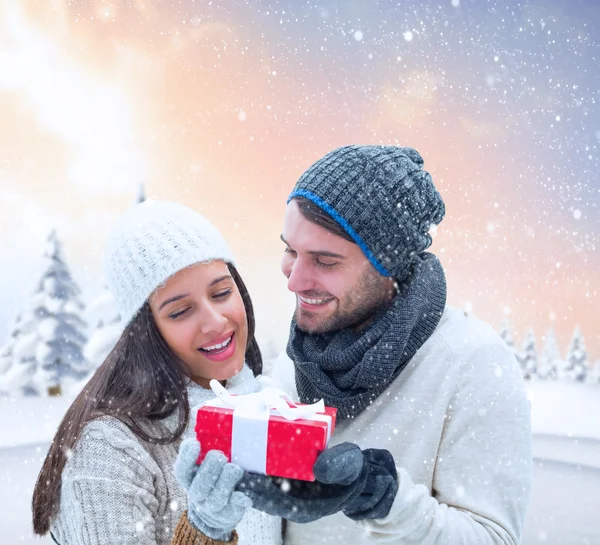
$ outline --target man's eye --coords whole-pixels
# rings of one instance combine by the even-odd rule
[[[293,254],[297,253],[295,251],[288,247],[287,246],[284,250],[285,253]]]
[[[185,314],[189,309],[189,307],[185,309],[183,309],[183,310],[169,315],[169,317],[170,319],[174,320]]]
[[[319,267],[326,268],[331,268],[333,267],[338,264],[336,262],[330,263],[326,263],[321,261],[317,259],[316,262]]]

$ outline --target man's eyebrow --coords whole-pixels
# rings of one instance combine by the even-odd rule
[[[164,301],[160,306],[158,310],[160,311],[162,308],[169,304],[180,300],[190,295],[188,294],[190,293],[180,294],[181,295],[174,296]],[[231,279],[233,277],[228,274],[217,278],[211,281],[208,287],[212,287],[217,284],[227,279]]]
[[[314,250],[306,252],[310,255],[318,256],[327,257],[343,260],[345,259],[345,256],[333,252],[322,250],[322,251]],[[289,244],[285,239],[281,233],[280,238],[288,247],[292,248]]]
[[[345,256],[333,252],[325,251],[308,251],[307,253],[311,255],[333,258],[343,260],[345,259]]]

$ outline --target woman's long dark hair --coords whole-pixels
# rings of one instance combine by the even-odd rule
[[[69,408],[59,426],[36,482],[32,502],[33,529],[36,534],[43,535],[47,533],[60,501],[61,476],[67,459],[67,453],[73,450],[85,424],[103,415],[114,416],[127,425],[140,440],[157,444],[169,444],[180,438],[188,423],[190,410],[186,386],[189,380],[185,365],[171,350],[160,334],[147,302],[136,317],[125,329],[116,345]],[[255,336],[255,321],[252,303],[246,287],[234,266],[227,265],[240,293],[246,310],[248,330],[248,341],[245,355],[247,364],[255,375],[262,373],[262,358]],[[150,436],[140,423],[144,420],[161,420],[171,415],[176,411],[178,416],[178,423],[174,432],[162,427],[163,433],[157,436]]]

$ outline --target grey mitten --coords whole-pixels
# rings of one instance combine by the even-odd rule
[[[397,491],[397,476],[393,459],[388,451],[380,449],[370,449],[363,452],[357,445],[350,443],[343,443],[322,452],[314,465],[315,482],[281,479],[246,473],[236,488],[251,497],[254,508],[296,522],[303,523],[310,522],[341,511],[351,518],[357,520],[365,518],[382,518],[388,513]]]
[[[174,475],[179,484],[187,491],[188,501],[188,519],[193,526],[212,539],[226,541],[230,540],[232,532],[243,516],[246,509],[252,505],[251,499],[235,489],[244,472],[239,466],[227,462],[225,455],[219,451],[209,451],[200,466],[196,462],[200,453],[200,444],[195,438],[187,438],[182,443],[174,467]]]

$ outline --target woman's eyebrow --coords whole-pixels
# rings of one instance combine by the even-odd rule
[[[227,274],[213,280],[209,285],[209,287],[211,287],[217,284],[226,279],[232,279],[232,276],[228,274]]]
[[[176,295],[164,301],[160,306],[158,310],[160,311],[162,308],[169,304],[180,300],[188,296],[189,296],[189,292],[184,294]],[[224,280],[233,278],[228,273],[211,281],[208,287],[212,287],[217,284]]]
[[[173,302],[179,301],[180,300],[190,295],[188,294],[182,294],[170,298],[166,300],[160,305],[159,310],[159,311],[165,306]]]

